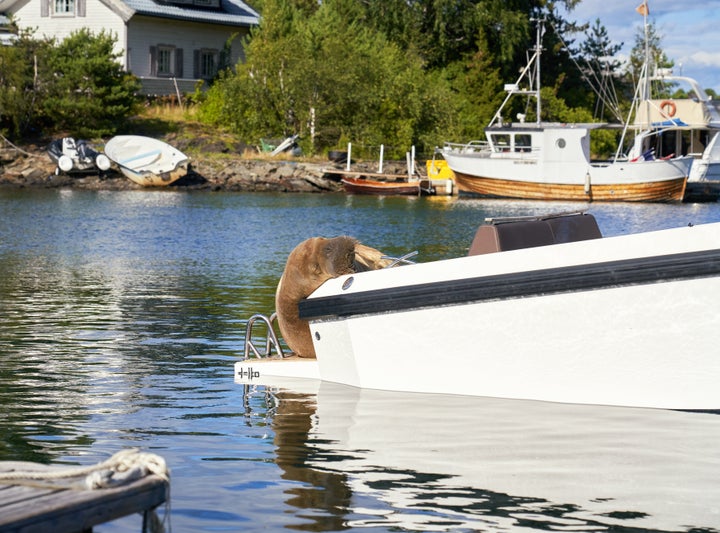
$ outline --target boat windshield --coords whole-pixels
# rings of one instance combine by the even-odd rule
[[[491,133],[488,137],[490,142],[491,148],[493,152],[530,152],[532,149],[531,135],[526,133]]]

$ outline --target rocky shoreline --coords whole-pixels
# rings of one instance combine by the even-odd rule
[[[342,191],[339,171],[345,167],[331,161],[319,162],[296,160],[251,159],[219,152],[208,152],[203,156],[190,156],[191,168],[187,175],[162,190],[181,190],[321,193]],[[95,174],[68,175],[55,173],[55,165],[50,159],[43,148],[33,146],[22,148],[4,145],[0,151],[0,187],[13,188],[69,188],[91,190],[130,190],[143,188],[124,176],[117,169],[112,169],[102,176]],[[365,171],[372,172],[371,165],[353,162],[353,171]],[[400,176],[403,171],[398,164],[389,163],[387,167],[389,172],[397,171]]]

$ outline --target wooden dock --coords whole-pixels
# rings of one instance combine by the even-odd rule
[[[46,533],[88,533],[94,526],[136,513],[142,513],[142,525],[137,531],[148,531],[154,518],[154,510],[169,499],[169,478],[167,473],[153,473],[154,468],[134,465],[118,468],[108,464],[110,460],[93,467],[52,466],[23,462],[0,462],[0,533]]]

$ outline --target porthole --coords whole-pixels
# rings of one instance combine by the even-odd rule
[[[556,141],[556,146],[561,149],[565,148],[566,144],[566,142],[564,138],[561,138]]]

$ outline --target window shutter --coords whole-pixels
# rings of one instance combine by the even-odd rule
[[[49,15],[49,0],[41,0],[40,7],[40,16],[43,17],[48,17]]]
[[[150,76],[157,77],[157,47],[151,46],[149,51],[150,65]]]
[[[77,12],[77,16],[80,17],[85,17],[86,15],[86,0],[76,0]]]
[[[175,58],[176,62],[175,69],[175,76],[179,78],[183,78],[183,49],[175,49]]]
[[[201,77],[201,67],[200,62],[201,58],[200,54],[200,50],[193,50],[193,78],[197,79]]]

